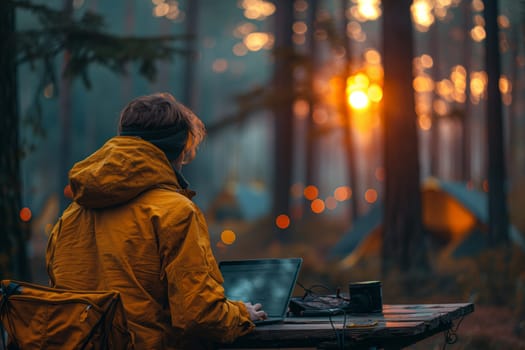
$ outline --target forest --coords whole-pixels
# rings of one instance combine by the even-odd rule
[[[220,0],[143,0],[102,2],[95,0],[9,0],[0,2],[0,102],[1,114],[0,279],[13,278],[47,284],[45,257],[48,234],[69,202],[68,170],[115,135],[119,111],[134,97],[161,91],[170,92],[202,118],[208,133],[195,160],[182,169],[196,195],[194,199],[206,218],[216,260],[276,257],[302,257],[304,261],[299,279],[302,285],[346,292],[351,281],[381,280],[384,303],[421,303],[474,302],[477,308],[459,327],[456,349],[525,349],[525,186],[525,1],[497,0]],[[441,347],[441,334],[412,348],[427,349]]]

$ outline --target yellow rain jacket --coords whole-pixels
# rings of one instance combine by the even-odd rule
[[[49,239],[46,257],[51,286],[59,288],[93,290],[116,290],[120,292],[137,349],[196,349],[209,347],[212,342],[229,342],[254,329],[244,303],[226,299],[222,285],[223,279],[211,249],[207,225],[201,212],[191,200],[190,192],[182,189],[168,160],[162,151],[152,144],[139,138],[118,136],[113,138],[91,156],[73,166],[69,175],[74,201],[64,212],[52,231]]]

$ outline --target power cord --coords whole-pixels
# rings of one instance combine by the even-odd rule
[[[328,291],[332,291],[330,288],[324,285],[320,284],[315,284],[307,288],[304,285],[297,281],[296,283],[305,291],[305,296],[304,294],[303,298],[310,294],[311,295],[316,295],[318,294],[313,291],[313,288],[322,288]]]
[[[342,308],[332,308],[334,309],[329,309],[327,314],[331,327],[334,332],[337,344],[337,346],[340,350],[344,350],[345,344],[345,334],[347,318],[347,312]],[[330,302],[326,301],[331,299],[335,300],[348,302],[349,298],[345,298],[341,295],[340,288],[337,288],[335,295],[320,295],[313,291],[313,288],[322,288],[327,291],[332,291],[332,289],[320,284],[313,285],[307,288],[299,282],[297,283],[305,292],[302,298],[304,300],[308,297],[312,300],[317,301],[324,304],[328,306],[334,306]],[[341,313],[342,311],[343,317],[343,321],[341,330],[338,330],[336,326],[332,317],[333,316]]]
[[[458,338],[457,331],[464,317],[463,315],[459,320],[455,327],[452,326],[444,332],[445,341],[443,345],[442,350],[445,350],[447,344],[454,344],[457,342]]]
[[[338,330],[335,325],[332,318],[332,315],[328,315],[329,319],[333,332],[334,331],[337,343],[337,345],[340,350],[344,350],[345,344],[345,333],[347,317],[347,313],[343,311],[343,321],[341,330]]]

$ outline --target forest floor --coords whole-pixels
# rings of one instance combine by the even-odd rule
[[[443,349],[458,350],[501,350],[505,349],[514,350],[521,350],[525,349],[525,320],[520,321],[512,308],[505,306],[475,305],[475,311],[463,319],[456,333],[458,337],[456,344],[446,345],[443,332],[407,348],[410,350],[439,350]]]

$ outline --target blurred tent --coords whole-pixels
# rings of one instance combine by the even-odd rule
[[[433,243],[441,248],[440,254],[457,258],[475,255],[488,246],[487,234],[488,214],[487,194],[469,188],[467,184],[442,181],[435,178],[430,178],[422,184],[423,225]],[[351,228],[334,247],[331,252],[331,258],[342,259],[342,264],[348,267],[354,265],[362,257],[366,255],[380,255],[381,244],[383,205],[377,201],[367,213],[358,219]],[[511,241],[525,250],[525,237],[511,224],[509,231]]]
[[[207,212],[209,218],[218,221],[226,220],[230,219],[251,221],[256,220],[269,214],[271,208],[270,195],[262,182],[258,181],[253,181],[248,184],[233,181],[229,181],[217,196],[216,195]]]
[[[249,221],[258,219],[270,213],[271,206],[269,193],[268,193],[261,183],[252,183],[248,185],[239,183],[235,188],[235,193],[240,209],[242,218]]]

